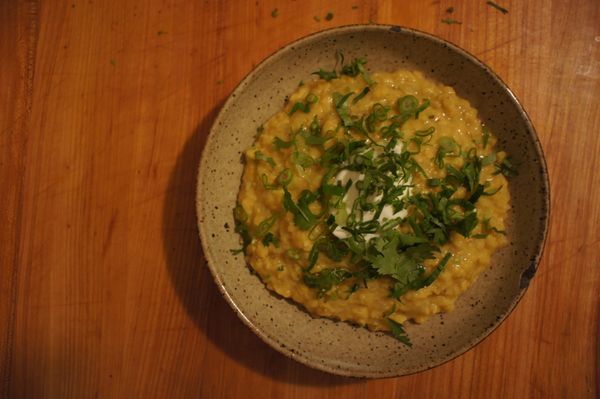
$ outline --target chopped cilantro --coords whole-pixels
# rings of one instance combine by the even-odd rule
[[[295,225],[302,230],[308,230],[316,224],[317,220],[317,216],[312,213],[309,208],[309,205],[317,200],[317,196],[313,193],[307,190],[305,190],[301,193],[297,203],[293,200],[289,191],[284,186],[284,192],[283,205],[286,210],[293,214]]]
[[[367,86],[355,97],[353,98],[352,103],[355,104],[363,98],[369,93],[370,89],[371,88]]]
[[[276,165],[274,160],[272,157],[264,155],[261,151],[256,151],[255,154],[255,158],[258,162],[258,160],[267,162],[273,169]]]
[[[484,150],[487,147],[490,135],[489,127],[488,129],[486,126],[482,126],[482,145]]]
[[[317,291],[317,296],[322,297],[325,293],[345,280],[351,277],[353,275],[348,270],[341,268],[326,268],[317,273],[304,273],[304,281],[307,286],[311,288],[315,288]]]
[[[486,4],[496,9],[504,14],[507,14],[509,11],[507,9],[492,1],[487,1]]]
[[[267,247],[271,244],[272,244],[276,247],[279,247],[279,240],[270,232],[268,232],[264,237],[262,240],[262,244],[266,247]]]
[[[333,96],[334,105],[339,117],[342,121],[344,127],[349,127],[353,126],[353,121],[350,116],[348,106],[346,102],[349,97],[355,93],[350,92],[348,94],[342,95],[338,93],[334,93]]]
[[[318,69],[320,70],[312,73],[316,75],[317,75],[322,79],[329,81],[338,77],[337,73],[335,70],[329,71],[321,69]]]
[[[235,231],[241,236],[242,240],[242,252],[252,242],[252,238],[247,224],[248,216],[241,204],[237,204],[234,210]]]
[[[269,232],[269,231],[274,224],[277,220],[278,219],[278,215],[274,215],[268,218],[267,218],[260,223],[257,227],[256,232],[256,236],[261,239],[265,239],[264,238]]]
[[[310,109],[311,104],[314,104],[318,102],[318,98],[315,94],[311,93],[309,93],[305,98],[304,102],[296,102],[293,106],[289,113],[290,116],[294,114],[295,112],[299,110],[305,113],[309,113],[311,108]]]
[[[273,143],[274,147],[278,150],[291,147],[295,142],[295,140],[294,139],[287,141],[285,141],[278,137],[275,137]]]
[[[364,68],[364,66],[367,62],[367,60],[363,58],[358,58],[354,59],[351,63],[347,65],[343,65],[343,55],[342,58],[342,67],[341,74],[354,77],[360,74],[368,85],[370,86],[374,83]]]
[[[438,150],[436,154],[435,161],[436,166],[441,169],[445,166],[444,158],[447,156],[457,157],[460,156],[460,147],[455,140],[448,136],[444,136],[439,139],[439,145]]]
[[[408,347],[412,347],[412,344],[401,323],[399,323],[388,317],[386,320],[393,336]]]
[[[506,158],[501,161],[494,164],[496,170],[493,174],[502,174],[506,177],[508,178],[516,176],[518,174],[516,169],[509,158]]]
[[[399,235],[394,235],[393,239],[389,241],[381,237],[376,239],[373,246],[378,252],[376,256],[368,255],[368,259],[379,274],[393,277],[395,280],[404,284],[410,284],[410,282],[417,279],[424,271],[423,262],[427,259],[434,259],[433,253],[438,250],[436,246],[426,243],[405,247],[405,249],[399,250],[400,239]]]
[[[462,22],[458,20],[450,18],[445,18],[441,20],[441,22],[449,25],[458,24],[462,24]]]

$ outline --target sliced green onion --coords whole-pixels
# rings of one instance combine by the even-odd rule
[[[363,98],[369,93],[370,89],[370,87],[365,87],[354,99],[353,97],[352,103],[355,104]]]
[[[293,175],[291,171],[292,170],[285,168],[276,178],[276,182],[281,186],[286,186],[292,181]]]
[[[309,93],[306,97],[305,100],[306,103],[311,104],[317,103],[318,99],[318,97],[314,94],[313,93]]]
[[[269,231],[270,229],[274,224],[278,217],[278,215],[274,215],[262,221],[257,227],[257,237],[262,239]]]
[[[418,106],[418,101],[416,97],[411,95],[407,95],[397,100],[397,109],[400,114],[411,114],[415,112]]]

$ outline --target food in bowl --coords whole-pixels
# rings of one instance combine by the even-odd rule
[[[452,310],[457,299],[477,278],[488,265],[495,250],[506,244],[504,229],[510,200],[507,177],[515,172],[504,152],[495,150],[496,139],[478,117],[476,110],[452,89],[427,77],[419,71],[405,70],[369,74],[365,69],[366,59],[356,59],[339,70],[318,70],[318,79],[300,84],[282,109],[260,127],[254,145],[245,152],[246,163],[234,215],[247,262],[270,290],[303,306],[312,314],[355,323],[376,330],[389,331],[408,346],[410,342],[402,323],[411,320],[420,324],[432,315]]]

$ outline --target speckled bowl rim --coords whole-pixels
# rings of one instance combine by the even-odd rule
[[[331,35],[346,33],[361,33],[366,30],[389,31],[408,34],[443,45],[460,55],[487,72],[489,76],[497,82],[516,106],[528,129],[528,134],[540,159],[540,166],[543,179],[540,183],[545,194],[544,203],[546,211],[544,215],[542,237],[538,243],[536,253],[529,267],[522,273],[520,281],[520,290],[504,313],[499,315],[494,323],[489,326],[477,337],[441,361],[418,368],[406,373],[375,373],[369,370],[362,373],[338,369],[316,362],[289,348],[256,326],[241,310],[231,297],[213,264],[217,263],[217,259],[211,259],[206,232],[202,227],[200,186],[202,187],[202,171],[206,169],[204,153],[202,154],[197,175],[196,196],[196,207],[198,227],[202,248],[207,260],[208,267],[222,296],[242,321],[264,342],[284,355],[312,368],[342,376],[368,378],[386,378],[410,375],[435,368],[458,357],[477,346],[505,321],[521,300],[536,273],[545,248],[551,214],[550,187],[547,164],[539,138],[529,116],[516,96],[504,81],[488,66],[468,51],[446,40],[425,32],[395,25],[375,24],[351,24],[319,31],[295,40],[274,52],[254,67],[238,84],[225,101],[213,123],[204,147],[207,148],[214,138],[217,127],[234,100],[253,80],[253,78],[270,65],[280,55],[306,42],[326,38]]]

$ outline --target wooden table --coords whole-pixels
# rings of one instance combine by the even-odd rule
[[[481,1],[321,1],[81,0],[45,2],[34,0],[17,2],[3,1],[0,6],[0,183],[0,391],[13,398],[305,398],[470,397],[503,398],[588,398],[600,396],[600,157],[600,3],[596,0],[503,0],[507,15]],[[370,22],[401,25],[429,32],[460,45],[490,65],[511,87],[527,109],[536,126],[547,157],[552,187],[552,221],[543,261],[530,289],[512,315],[485,341],[461,357],[432,370],[407,377],[378,380],[347,379],[315,371],[285,357],[264,344],[241,322],[220,296],[206,268],[197,234],[194,205],[196,168],[209,128],[222,101],[254,65],[286,43],[318,30],[341,25]],[[463,24],[442,24],[444,17],[459,20]]]

